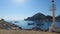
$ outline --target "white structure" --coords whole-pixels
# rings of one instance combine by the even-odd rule
[[[53,22],[50,28],[49,27],[49,32],[51,32],[51,30],[54,26],[55,28],[55,7],[54,0],[52,0],[52,10],[51,8],[53,17]]]

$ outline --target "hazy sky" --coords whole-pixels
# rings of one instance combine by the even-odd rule
[[[25,18],[29,17],[39,12],[44,14],[47,15],[53,15],[50,13],[52,12],[48,10],[51,9],[51,0],[0,0],[0,18],[4,18],[6,20],[21,20]],[[56,15],[59,15],[60,13],[60,3],[59,5],[60,1],[60,0],[55,0],[56,10]]]

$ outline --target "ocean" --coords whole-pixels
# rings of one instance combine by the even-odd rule
[[[14,24],[22,28],[23,29],[31,29],[35,27],[39,27],[41,29],[47,29],[51,26],[52,22],[42,22],[30,21],[10,21],[10,23]],[[60,22],[56,22],[56,26],[60,27]],[[44,25],[41,26],[42,23]],[[40,24],[41,25],[39,25],[39,24]]]

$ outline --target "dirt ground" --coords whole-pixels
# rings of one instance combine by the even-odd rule
[[[23,30],[0,30],[0,34],[57,34],[57,33],[45,32],[39,31],[35,31]]]

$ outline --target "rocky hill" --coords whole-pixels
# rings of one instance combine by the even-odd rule
[[[29,17],[26,19],[24,20],[33,20],[31,21],[43,20],[45,17],[45,15],[41,13],[38,13],[36,14],[31,17]]]
[[[12,24],[8,22],[3,19],[1,19],[0,22],[0,29],[2,29],[13,30],[19,29],[21,28],[16,25]]]
[[[25,20],[36,21],[52,21],[52,16],[48,15],[47,16],[41,13],[38,13],[36,14],[31,17],[29,17],[23,20]]]

